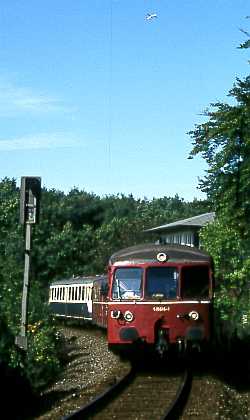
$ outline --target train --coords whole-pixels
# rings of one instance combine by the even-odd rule
[[[90,321],[95,325],[106,329],[108,345],[115,352],[122,352],[137,349],[153,349],[157,354],[164,355],[174,349],[177,353],[182,354],[192,349],[200,350],[209,345],[211,341],[213,326],[213,303],[214,289],[213,262],[211,257],[205,252],[197,248],[183,245],[159,244],[142,244],[120,250],[112,255],[109,260],[106,275],[73,279],[51,283],[49,303],[55,315],[62,316],[62,307],[66,317],[77,316]]]

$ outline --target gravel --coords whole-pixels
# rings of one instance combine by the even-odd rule
[[[64,327],[59,329],[65,337],[67,344],[66,348],[67,362],[55,382],[41,394],[41,404],[38,415],[32,418],[40,420],[58,420],[78,409],[114,383],[129,370],[130,365],[108,350],[105,331],[94,328],[70,328]],[[205,420],[250,420],[250,383],[244,383],[244,387],[240,389],[231,384],[215,369],[208,369],[207,372],[195,371],[191,394],[184,413],[181,419],[186,420],[196,419]]]
[[[33,418],[41,420],[45,420],[49,419],[54,420],[60,419],[78,409],[115,382],[120,377],[128,371],[130,366],[127,362],[121,361],[118,357],[108,350],[105,331],[91,328],[68,328],[60,328],[60,332],[64,335],[68,343],[66,347],[68,360],[60,375],[52,385],[42,392],[41,397],[41,410],[43,413]]]
[[[250,392],[240,392],[223,382],[221,379],[214,375],[207,374],[203,376],[197,375],[194,376],[191,393],[183,415],[180,420],[189,420],[193,419],[208,420],[250,420]]]

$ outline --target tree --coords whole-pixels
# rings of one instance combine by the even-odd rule
[[[200,153],[208,164],[208,169],[204,178],[200,181],[199,188],[207,194],[208,198],[214,205],[217,217],[214,223],[204,228],[201,234],[203,245],[214,258],[215,262],[217,282],[217,288],[215,304],[222,319],[226,320],[230,323],[231,333],[236,333],[238,337],[246,336],[250,339],[250,286],[249,282],[250,274],[250,75],[243,80],[237,79],[228,96],[232,99],[229,104],[220,102],[211,104],[211,108],[205,111],[204,115],[208,120],[202,124],[196,125],[194,130],[189,133],[193,141],[193,148],[190,154],[190,159]],[[241,45],[241,48],[250,48],[249,41]]]
[[[250,203],[250,75],[244,81],[238,79],[234,87],[230,91],[228,95],[236,100],[236,104],[232,105],[221,103],[212,104],[212,110],[207,110],[204,115],[209,118],[207,122],[197,126],[190,134],[194,141],[194,146],[189,157],[192,157],[200,153],[208,164],[207,174],[204,179],[200,181],[200,189],[207,193],[209,199],[214,203],[217,214],[223,214],[227,221],[237,229],[243,239],[249,237]]]

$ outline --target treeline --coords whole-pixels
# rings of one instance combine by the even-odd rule
[[[148,242],[154,239],[145,230],[153,227],[206,212],[212,210],[209,202],[195,199],[191,202],[186,202],[177,195],[173,198],[167,197],[151,200],[143,199],[135,199],[132,195],[126,196],[121,194],[102,197],[73,188],[68,194],[58,191],[44,188],[42,192],[40,223],[33,228],[32,239],[32,282],[46,289],[51,280],[65,276],[104,273],[110,255],[121,248],[141,242]],[[0,222],[1,270],[0,274],[5,283],[14,276],[19,278],[20,274],[14,274],[13,267],[23,270],[23,252],[24,246],[23,227],[19,225],[19,190],[15,180],[3,179],[0,183],[1,211]]]

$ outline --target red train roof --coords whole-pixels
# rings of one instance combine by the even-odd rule
[[[113,254],[110,258],[109,264],[113,264],[120,261],[127,261],[131,260],[136,261],[150,261],[159,262],[158,255],[163,253],[166,254],[168,261],[175,260],[188,262],[186,261],[195,262],[203,262],[212,263],[212,258],[205,252],[193,247],[181,245],[169,244],[142,244],[123,249]]]

